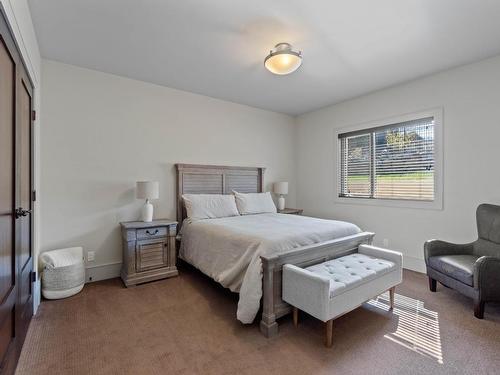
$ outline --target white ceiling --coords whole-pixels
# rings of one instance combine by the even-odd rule
[[[30,7],[43,57],[59,61],[270,110],[296,115],[369,92],[455,66],[500,54],[500,0],[488,0],[265,0],[29,0]],[[304,60],[301,69],[288,76],[275,76],[264,69],[263,59],[277,42],[288,42],[303,51]]]

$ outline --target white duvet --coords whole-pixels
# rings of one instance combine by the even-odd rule
[[[191,223],[186,220],[183,224],[180,257],[232,291],[239,292],[239,300],[237,312],[237,318],[244,324],[252,323],[259,309],[262,295],[262,265],[260,256],[278,254],[294,248],[351,235],[359,233],[360,229],[356,225],[346,222],[320,219],[296,215],[266,213],[195,221]]]

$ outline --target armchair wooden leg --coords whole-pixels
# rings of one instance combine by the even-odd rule
[[[298,325],[298,319],[299,311],[297,307],[293,307],[293,323],[296,328]]]
[[[474,316],[479,319],[483,319],[484,317],[484,310],[485,302],[483,301],[476,301],[475,299],[474,304]]]
[[[390,310],[393,310],[394,308],[395,292],[395,287],[393,287],[389,289],[390,303]]]
[[[437,283],[436,280],[435,280],[430,277],[428,278],[429,280],[429,288],[431,292],[436,292]]]
[[[327,347],[331,347],[333,342],[333,319],[331,319],[326,322],[326,327],[325,346]]]

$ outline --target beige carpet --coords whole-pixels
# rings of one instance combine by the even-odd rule
[[[430,294],[425,275],[405,271],[403,285],[397,289],[395,314],[388,311],[386,295],[336,320],[334,324],[334,346],[330,349],[323,347],[323,324],[311,317],[301,315],[300,326],[294,329],[290,317],[281,318],[279,336],[268,340],[260,334],[257,323],[245,327],[235,320],[236,297],[193,269],[185,266],[179,277],[125,289],[119,279],[90,284],[78,295],[65,300],[43,302],[32,322],[19,363],[17,374],[265,374],[424,374],[437,373],[500,374],[500,305],[487,305],[484,321],[474,319],[472,312],[472,302],[451,290],[438,285],[438,293]]]

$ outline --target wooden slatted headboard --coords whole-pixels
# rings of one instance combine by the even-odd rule
[[[177,184],[177,218],[179,228],[186,217],[186,213],[182,197],[183,194],[230,194],[233,190],[244,193],[250,193],[263,192],[263,175],[266,168],[250,167],[224,166],[181,164],[176,164]]]

